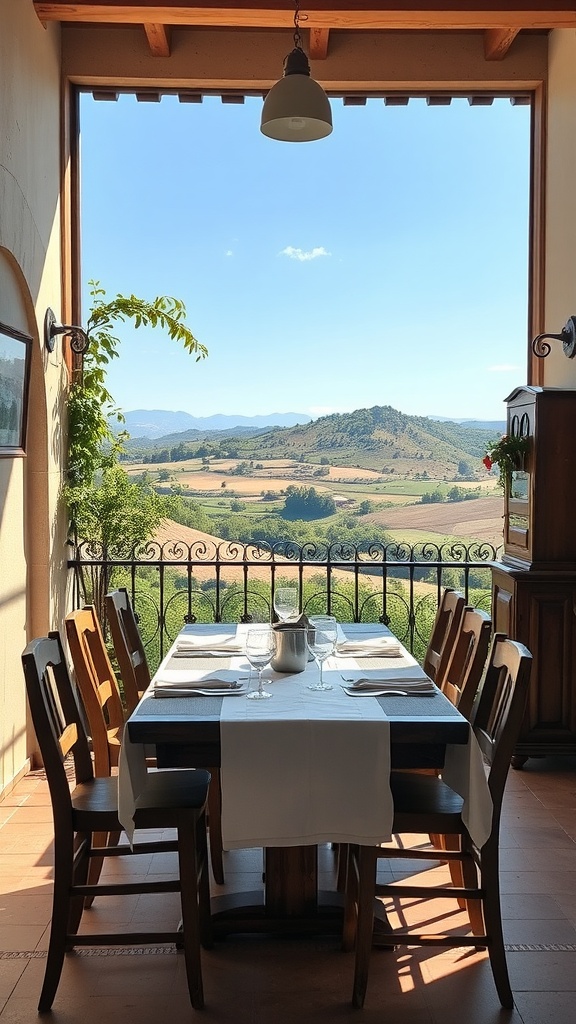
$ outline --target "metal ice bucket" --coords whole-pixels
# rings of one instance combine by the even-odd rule
[[[274,628],[276,639],[276,651],[270,665],[275,671],[287,673],[298,673],[305,670],[309,655],[307,643],[307,631],[305,627],[291,628]]]

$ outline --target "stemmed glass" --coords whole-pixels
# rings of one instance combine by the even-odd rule
[[[309,684],[308,688],[312,690],[330,690],[334,687],[323,682],[323,663],[335,650],[337,639],[337,623],[335,618],[331,616],[311,616],[310,621],[310,628],[307,633],[307,641],[309,649],[313,655],[319,667],[319,681],[314,684]]]
[[[274,598],[274,609],[280,621],[285,622],[298,619],[298,588],[280,588],[275,591]]]
[[[246,637],[246,656],[252,667],[258,670],[258,689],[247,693],[247,699],[261,700],[269,698],[273,695],[263,689],[262,674],[263,669],[269,664],[275,652],[276,638],[270,627],[266,628],[248,630]]]

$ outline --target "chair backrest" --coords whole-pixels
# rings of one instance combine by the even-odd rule
[[[493,824],[499,823],[502,797],[510,763],[520,730],[525,710],[531,674],[532,656],[529,650],[519,642],[509,639],[503,634],[495,634],[484,674],[476,695],[470,720],[483,754],[490,767],[488,781],[494,807]]]
[[[119,749],[125,718],[118,683],[108,655],[95,608],[90,605],[82,609],[69,613],[65,619],[66,632],[76,678],[86,712],[94,756],[94,768],[96,776],[109,776],[111,767],[116,761],[110,751],[109,732],[116,731]]]
[[[441,687],[443,692],[468,720],[487,659],[492,625],[490,616],[482,610],[466,606],[464,612]]]
[[[454,645],[465,606],[465,598],[460,592],[447,587],[443,592],[437,611],[423,665],[424,670],[437,685],[441,686]]]
[[[65,762],[70,752],[74,759],[76,783],[89,782],[94,777],[89,745],[75,691],[70,679],[59,634],[53,631],[48,637],[36,639],[28,645],[22,655],[22,660],[28,698],[32,720],[43,761],[52,801],[55,829],[72,827],[70,788]]]
[[[124,701],[128,714],[134,710],[143,692],[150,685],[150,674],[141,638],[131,602],[126,588],[120,588],[106,594],[106,612],[124,690]]]

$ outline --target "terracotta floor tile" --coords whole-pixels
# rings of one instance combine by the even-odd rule
[[[574,995],[569,992],[524,992],[516,995],[515,999],[524,1024],[573,1024],[575,1017],[575,1006]]]
[[[0,999],[7,999],[13,992],[27,965],[28,961],[23,959],[13,959],[9,960],[0,960]]]
[[[524,919],[514,921],[508,920],[503,922],[504,939],[506,944],[571,944],[576,948],[576,929],[573,923],[566,919],[547,920],[543,921],[537,920]]]
[[[563,893],[561,896],[555,897],[553,899],[560,912],[574,925],[576,925],[576,896],[569,896]]]
[[[533,952],[510,952],[507,956],[511,982],[514,992],[530,991],[569,992],[576,993],[576,951],[572,952],[561,951],[557,952]]]
[[[545,873],[553,866],[554,872],[571,871],[576,872],[576,849],[574,843],[557,848],[552,845],[535,848],[509,849],[500,851],[500,863],[502,871],[518,870],[523,871],[535,871]]]
[[[576,895],[576,863],[575,870],[562,872],[550,871],[546,872],[538,871],[502,871],[500,877],[502,894],[547,894],[556,896],[567,895]]]
[[[564,912],[564,901],[561,903],[552,896],[548,895],[522,894],[501,895],[501,908],[503,921],[528,919],[530,920],[569,919],[569,914]]]
[[[542,847],[558,849],[569,849],[574,851],[574,842],[557,822],[549,827],[531,827],[527,826],[509,827],[504,831],[506,838],[510,837],[522,849],[538,849]],[[501,845],[501,849],[509,848],[506,840]],[[576,813],[573,819],[576,826]]]
[[[500,1008],[486,953],[427,948],[373,951],[363,1024],[446,1024],[458,1006],[466,1007],[465,1024],[572,1024],[576,1017],[576,952],[546,949],[507,952],[517,1009],[506,1014]],[[532,759],[525,770],[511,773],[503,820],[502,847],[502,909],[507,945],[576,946],[576,759]],[[208,1024],[349,1024],[359,1016],[350,1006],[354,956],[341,953],[338,939],[283,939],[254,936],[230,936],[202,955]],[[165,1019],[168,1004],[171,1019],[191,1020],[182,957],[171,951],[87,956],[84,951],[67,957],[54,1008],[59,1024],[154,1024]],[[45,782],[33,775],[0,806],[0,952],[46,950],[51,903],[51,813]],[[177,894],[101,899],[84,915],[82,930],[110,929],[172,926],[180,908]],[[0,1024],[28,1024],[37,1019],[36,1007],[46,958],[2,959],[0,954]],[[399,916],[395,903],[387,903],[393,923],[414,924],[426,930],[464,930],[467,916],[450,900],[410,900],[403,903]],[[260,849],[225,853],[225,886],[211,885],[214,894],[262,890],[263,857]],[[412,863],[389,858],[382,862],[382,879],[410,877],[434,886],[446,877],[446,867],[435,861]],[[170,854],[107,864],[110,877],[140,877],[167,871],[174,861]],[[318,851],[322,886],[333,886],[336,856],[327,845]]]

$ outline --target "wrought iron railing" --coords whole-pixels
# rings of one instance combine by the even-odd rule
[[[151,665],[154,669],[184,623],[270,621],[276,587],[292,583],[298,585],[302,610],[310,614],[327,612],[343,622],[385,622],[418,658],[424,652],[442,589],[448,585],[464,592],[467,602],[489,612],[491,600],[490,563],[499,557],[500,550],[487,543],[409,544],[405,543],[373,544],[357,547],[345,543],[297,545],[291,542],[274,545],[200,540],[190,544],[178,541],[164,543],[150,542],[127,551],[106,549],[87,542],[72,546],[68,567],[73,575],[74,604],[95,603],[104,622],[104,597],[108,590],[125,585],[133,602]]]

